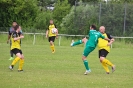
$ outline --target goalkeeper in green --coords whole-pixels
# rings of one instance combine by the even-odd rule
[[[110,39],[104,37],[100,32],[96,31],[96,26],[95,25],[91,25],[90,28],[89,35],[88,33],[89,37],[89,40],[88,40],[85,38],[76,42],[72,42],[71,45],[72,47],[80,44],[85,43],[85,47],[82,58],[84,65],[86,69],[85,73],[84,74],[86,75],[91,72],[91,70],[88,64],[87,57],[96,47],[98,42],[98,39],[101,38],[109,41]]]

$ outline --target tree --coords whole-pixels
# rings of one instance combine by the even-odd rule
[[[62,22],[61,27],[64,33],[71,34],[76,34],[74,35],[79,34],[85,34],[85,36],[87,32],[88,34],[89,28],[90,25],[96,23],[94,24],[98,25],[97,14],[98,14],[97,11],[98,7],[95,7],[92,5],[87,4],[89,5],[83,5],[81,1],[79,4],[80,5],[75,7],[73,6],[69,14],[65,16]]]
[[[55,21],[55,22],[57,25],[59,27],[61,23],[63,18],[69,13],[70,9],[70,4],[68,4],[68,0],[66,0],[62,1],[58,0],[56,4],[55,3],[55,8],[53,12],[53,18]]]
[[[44,12],[40,12],[36,18],[35,20],[36,20],[35,24],[34,28],[35,26],[35,29],[42,30],[46,30],[48,28],[49,20],[52,19],[52,12],[50,11],[46,11]]]
[[[0,3],[0,14],[1,12],[0,16],[1,20],[0,21],[0,26],[3,27],[9,27],[14,20],[18,22],[18,23],[24,27],[30,27],[34,25],[34,19],[36,18],[38,10],[37,1],[35,0],[23,0],[25,1],[21,0],[1,0]]]

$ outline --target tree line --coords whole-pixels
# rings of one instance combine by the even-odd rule
[[[25,32],[36,32],[42,30],[46,30],[48,26],[50,18],[51,19],[53,19],[58,28],[60,32],[60,33],[75,34],[85,34],[89,31],[88,30],[90,24],[96,24],[97,26],[104,25],[106,26],[109,32],[114,33],[115,36],[124,36],[122,35],[128,36],[132,36],[133,20],[131,19],[133,16],[133,3],[132,5],[133,0],[114,0],[106,2],[102,0],[0,0],[0,26],[0,31],[5,31],[5,27],[10,27],[13,21],[17,21],[22,27]],[[126,4],[126,24],[125,28],[126,30],[124,33],[124,26],[123,28],[124,23],[125,7]],[[49,6],[50,5],[54,6],[54,10],[49,10],[45,7]]]

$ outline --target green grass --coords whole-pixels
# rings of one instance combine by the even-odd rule
[[[55,54],[51,54],[51,49],[50,51],[49,45],[46,39],[43,39],[42,36],[37,36],[38,40],[37,40],[35,45],[32,45],[32,41],[30,39],[30,44],[26,41],[31,38],[25,37],[22,42],[22,49],[25,56],[24,72],[21,73],[17,72],[18,67],[17,63],[13,71],[9,71],[8,67],[11,63],[12,62],[8,60],[9,58],[9,45],[3,42],[6,42],[6,37],[2,35],[1,34],[0,51],[1,56],[0,59],[0,88],[133,88],[133,49],[131,46],[130,48],[125,45],[123,48],[116,48],[116,44],[114,49],[113,48],[107,58],[111,61],[116,65],[116,70],[115,72],[108,75],[106,74],[99,61],[98,56],[98,50],[96,49],[90,54],[88,58],[90,67],[91,67],[92,72],[88,75],[84,75],[82,74],[86,71],[85,70],[81,57],[83,49],[83,45],[71,48],[68,44],[72,41],[66,39],[62,40],[62,46],[58,46],[58,40],[56,40],[56,52]],[[118,44],[117,40],[116,43]]]

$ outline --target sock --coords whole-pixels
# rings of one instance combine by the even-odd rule
[[[19,66],[19,70],[23,70],[22,67],[23,69],[24,59],[20,59]]]
[[[13,61],[11,65],[15,65],[20,59],[19,57],[16,57]]]
[[[101,62],[103,62],[112,67],[114,66],[109,60],[105,59]]]
[[[83,43],[82,40],[80,40],[78,41],[73,43],[73,46],[75,46]]]
[[[106,72],[109,72],[109,68],[108,68],[107,64],[102,61],[101,63]]]
[[[52,51],[52,52],[56,50],[55,49],[54,44],[50,46]]]
[[[13,53],[10,49],[10,53],[11,57],[13,57]]]
[[[85,65],[86,70],[90,70],[89,66],[88,65],[88,61],[86,60],[82,61],[84,62],[84,67]]]

